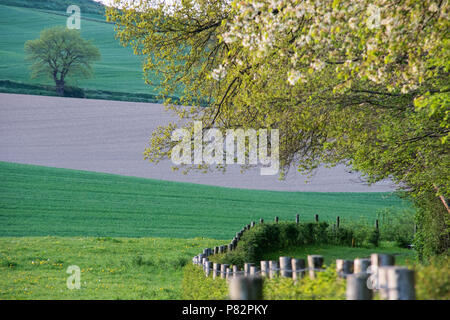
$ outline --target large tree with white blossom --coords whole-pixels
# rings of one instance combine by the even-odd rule
[[[161,93],[166,96],[178,94],[183,105],[193,106],[189,109],[172,106],[169,98],[166,102],[184,121],[183,126],[192,130],[193,120],[201,120],[205,128],[214,127],[222,130],[240,128],[276,128],[280,130],[280,162],[284,171],[292,167],[308,173],[320,164],[346,163],[364,174],[371,183],[388,177],[406,189],[420,208],[417,218],[420,230],[416,238],[419,249],[425,254],[446,252],[449,246],[449,212],[447,200],[450,196],[449,39],[448,1],[426,0],[370,0],[350,1],[328,0],[251,0],[243,1],[213,0],[147,1],[132,2],[117,0],[117,6],[108,9],[107,18],[116,23],[117,36],[123,44],[133,46],[136,54],[144,55],[144,74],[155,73],[161,75]],[[156,161],[171,155],[171,133],[179,124],[172,123],[155,131],[145,153],[147,160]]]

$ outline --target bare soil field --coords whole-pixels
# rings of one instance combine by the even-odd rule
[[[342,166],[330,169],[320,168],[307,184],[307,178],[292,169],[284,181],[279,181],[277,176],[261,176],[258,167],[241,174],[239,165],[230,165],[226,173],[216,172],[208,173],[192,172],[187,175],[171,170],[172,163],[169,159],[154,165],[143,159],[143,152],[153,131],[160,125],[176,120],[172,114],[166,111],[162,105],[145,103],[124,102],[9,94],[0,94],[0,161],[100,172],[155,179],[239,188],[287,191],[348,192],[382,192],[395,190],[395,185],[388,181],[369,186],[363,182],[359,175]]]

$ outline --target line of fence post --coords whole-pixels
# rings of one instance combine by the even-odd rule
[[[308,261],[309,275],[311,279],[315,279],[316,277],[316,272],[315,274],[316,269],[321,269],[323,265],[323,256],[319,255],[308,255],[307,258]]]
[[[260,261],[260,267],[252,263],[244,263],[244,271],[239,271],[238,266],[211,262],[208,257],[217,254],[225,253],[235,250],[237,245],[245,231],[255,227],[257,222],[253,221],[241,229],[228,245],[224,245],[206,248],[192,259],[193,263],[202,267],[206,277],[212,275],[213,279],[220,278],[227,279],[230,285],[230,297],[241,297],[241,299],[252,299],[260,294],[257,288],[251,289],[252,283],[259,283],[263,277],[274,278],[278,276],[292,278],[295,284],[308,270],[310,279],[316,279],[316,272],[323,270],[324,258],[320,255],[307,255],[307,268],[305,259],[298,259],[284,256],[280,256],[278,260],[266,261]],[[415,299],[415,287],[414,271],[404,267],[395,266],[395,256],[388,254],[373,253],[369,258],[357,258],[353,260],[336,259],[336,271],[339,277],[347,280],[346,299],[353,300],[371,299],[374,293],[378,292],[381,299],[394,300],[410,300]],[[340,217],[337,215],[335,227],[336,231],[340,226]],[[299,214],[295,215],[295,223],[299,224]],[[235,283],[233,295],[231,291],[231,282]],[[375,222],[375,227],[379,229],[378,218]],[[315,214],[315,221],[319,222],[318,214]],[[245,291],[239,293],[235,291],[239,288]],[[275,223],[279,222],[278,215],[275,219]],[[260,218],[261,225],[265,221]]]
[[[296,280],[303,278],[305,275],[306,264],[304,259],[300,259],[292,258],[291,262],[292,268],[292,273],[293,279],[296,283],[298,281]]]
[[[280,273],[281,277],[285,277],[290,278],[292,277],[292,262],[291,257],[281,256],[283,257],[279,257]]]

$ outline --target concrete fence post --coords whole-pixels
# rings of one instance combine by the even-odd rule
[[[353,273],[354,265],[352,260],[337,259],[336,262],[336,271],[339,277],[342,278],[346,278],[349,274]]]
[[[251,267],[250,265],[250,276],[257,276],[257,275],[259,271],[259,270],[257,266],[252,265]]]
[[[220,276],[220,273],[221,267],[220,263],[213,263],[213,279],[215,279]]]
[[[228,267],[229,269],[229,264],[221,264],[220,273],[220,277],[224,279],[225,277],[226,279],[226,271]]]
[[[415,290],[414,283],[415,285],[414,272],[406,267],[395,267],[387,269],[387,277],[388,281],[387,285],[388,297],[389,300],[415,300]]]
[[[264,223],[264,219],[262,218],[260,218],[260,224],[263,224]]]
[[[211,273],[212,266],[212,262],[211,261],[207,261],[205,265],[205,269],[204,269],[206,277],[210,277],[209,276]]]
[[[279,273],[278,266],[278,262],[273,260],[269,261],[269,278],[275,278]]]
[[[293,280],[296,281],[299,279],[304,277],[305,275],[305,270],[304,270],[306,267],[305,260],[303,259],[297,259],[293,258],[291,261],[292,267],[292,272]]]
[[[368,274],[358,273],[360,274],[352,274],[348,275],[347,279],[346,294],[346,300],[368,300],[372,299],[372,291],[368,288],[367,284],[367,280],[369,276]]]
[[[253,264],[255,263],[244,263],[244,274],[245,276],[249,276],[250,274],[250,267],[255,265]]]
[[[299,224],[299,214],[296,214],[295,223],[298,224]]]
[[[387,292],[384,291],[387,285],[387,275],[383,273],[380,276],[379,267],[393,266],[395,263],[395,256],[388,254],[379,254],[375,253],[371,255],[371,269],[372,277],[371,275],[372,285],[373,289],[376,290],[380,289],[380,296],[383,299],[387,299]]]
[[[233,265],[232,270],[233,274],[233,278],[235,278],[239,276],[239,269],[237,265]]]
[[[228,267],[227,269],[226,267],[225,276],[226,280],[230,280],[232,277],[232,270]]]
[[[307,260],[308,258],[308,261],[309,275],[311,279],[315,279],[316,277],[316,271],[319,271],[316,269],[321,269],[323,265],[323,256],[319,255],[308,255]]]
[[[266,277],[268,277],[270,272],[269,271],[270,266],[269,265],[269,261],[260,261],[261,275],[261,276]]]
[[[356,258],[354,261],[354,272],[355,274],[360,273],[367,273],[368,269],[371,264],[371,260],[369,259]]]
[[[263,281],[261,277],[238,277],[234,278],[230,281],[229,290],[230,300],[262,300],[263,297],[262,294]]]
[[[292,268],[291,257],[281,256],[283,257],[279,257],[280,273],[281,277],[286,277],[291,278],[292,276]]]

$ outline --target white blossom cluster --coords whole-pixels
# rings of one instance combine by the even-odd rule
[[[442,52],[441,47],[446,44],[442,37],[448,32],[448,0],[441,1],[433,0],[402,0],[394,2],[387,0],[338,1],[334,0],[234,0],[235,17],[227,23],[227,31],[222,34],[223,41],[229,44],[237,42],[249,53],[249,59],[255,62],[265,58],[270,51],[277,50],[279,55],[290,57],[291,66],[286,75],[286,81],[292,85],[306,81],[305,75],[309,69],[319,72],[328,64],[338,71],[366,78],[376,83],[389,82],[407,92],[416,88],[426,75],[428,66],[423,61],[422,56]],[[443,28],[442,32],[429,32],[430,24],[436,29]],[[392,72],[394,62],[396,70]]]

